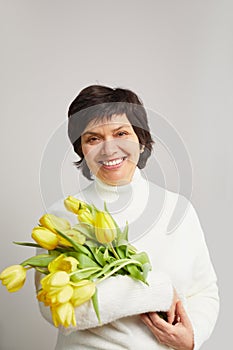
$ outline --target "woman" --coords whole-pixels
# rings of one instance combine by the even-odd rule
[[[179,350],[197,350],[210,335],[216,322],[219,304],[215,273],[210,260],[204,237],[195,209],[184,197],[164,189],[147,181],[139,170],[144,168],[152,150],[153,141],[149,129],[146,112],[140,100],[132,91],[96,85],[84,88],[71,104],[68,112],[69,122],[69,136],[74,148],[80,159],[76,164],[87,178],[95,180],[75,197],[94,204],[101,209],[105,201],[109,210],[120,226],[124,226],[127,220],[129,224],[129,237],[138,249],[146,251],[150,258],[153,268],[149,276],[149,287],[126,276],[111,277],[98,286],[98,295],[102,326],[99,325],[90,302],[76,308],[77,327],[59,330],[56,350],[91,349],[131,349],[135,350],[145,348],[150,350],[171,348]],[[188,209],[182,221],[170,235],[165,232],[178,200]],[[62,217],[67,217],[71,222],[76,223],[76,216],[64,210],[63,199],[54,204],[48,211]],[[40,304],[42,315],[52,323],[48,308]],[[159,317],[156,311],[167,311],[167,321]]]

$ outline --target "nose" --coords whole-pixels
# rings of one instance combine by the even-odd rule
[[[108,156],[114,155],[116,152],[117,154],[118,148],[116,140],[110,139],[112,140],[107,140],[102,143],[101,151],[101,155]]]

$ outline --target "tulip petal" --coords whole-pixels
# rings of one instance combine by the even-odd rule
[[[56,233],[56,230],[65,231],[69,230],[71,227],[69,221],[65,219],[52,214],[45,214],[45,215],[41,217],[39,221],[42,226],[45,227],[50,230],[54,233]]]
[[[36,227],[32,230],[32,238],[43,248],[47,250],[51,250],[55,249],[58,244],[58,239],[57,235],[52,232],[46,228],[44,227],[38,227],[40,226]]]
[[[103,244],[111,243],[114,239],[115,238],[117,233],[117,229],[113,220],[111,216],[108,212],[100,211],[96,211],[95,222],[95,233],[97,241]]]
[[[10,292],[15,292],[22,288],[25,282],[26,278],[26,269],[21,265],[12,265],[3,270],[0,275],[0,280],[2,280],[2,284],[6,286],[7,290]]]

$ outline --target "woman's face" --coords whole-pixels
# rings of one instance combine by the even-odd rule
[[[87,125],[81,137],[82,150],[87,164],[91,172],[102,181],[110,185],[123,185],[130,182],[134,173],[140,154],[140,147],[138,138],[125,114],[120,115],[113,115],[110,120],[104,119],[99,121],[93,120]]]

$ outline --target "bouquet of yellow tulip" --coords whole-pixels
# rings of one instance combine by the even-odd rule
[[[26,279],[26,271],[33,268],[46,276],[41,279],[41,288],[37,293],[37,299],[50,308],[55,327],[61,325],[65,327],[76,324],[74,308],[86,302],[91,300],[97,317],[101,324],[98,306],[97,285],[107,278],[119,274],[126,274],[145,283],[148,272],[152,269],[146,252],[137,253],[136,248],[128,243],[128,225],[122,232],[106,207],[104,211],[98,210],[94,205],[90,205],[71,196],[63,201],[66,209],[77,215],[78,223],[72,227],[67,220],[51,214],[46,214],[40,218],[39,225],[32,230],[32,237],[36,243],[13,242],[20,245],[47,249],[47,254],[34,255],[20,264],[8,267],[0,273],[0,279],[9,292],[15,292],[22,288]]]

